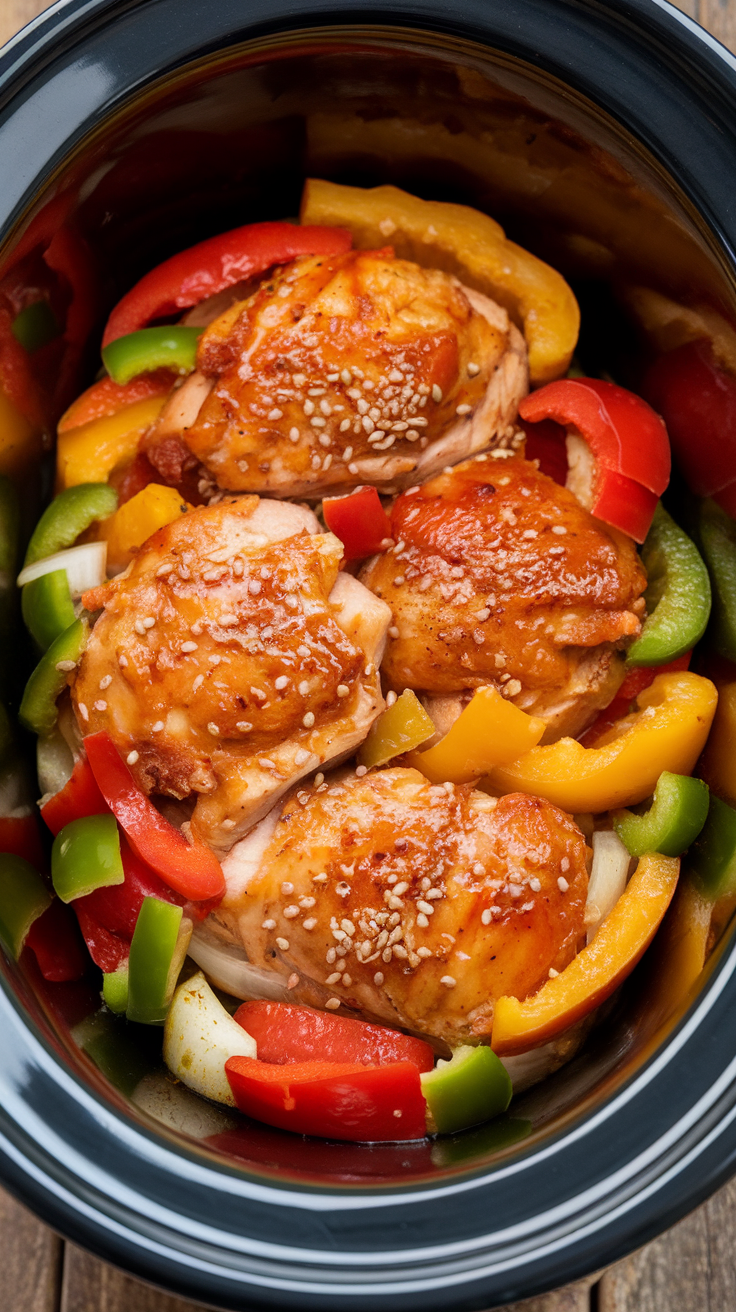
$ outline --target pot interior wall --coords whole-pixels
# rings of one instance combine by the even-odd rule
[[[647,354],[697,334],[698,323],[716,325],[724,357],[736,366],[736,293],[726,257],[666,172],[600,110],[535,68],[462,41],[378,28],[353,35],[349,29],[318,30],[255,42],[200,61],[150,88],[112,115],[58,169],[35,211],[61,191],[70,196],[69,220],[88,242],[100,291],[99,324],[117,297],[153,264],[199,239],[248,221],[296,215],[304,177],[316,176],[364,186],[390,182],[430,199],[458,200],[487,211],[504,224],[509,235],[559,268],[576,287],[584,317],[579,355],[589,373],[605,369],[634,386]],[[506,1119],[439,1143],[372,1148],[302,1141],[211,1109],[167,1081],[157,1064],[157,1034],[112,1039],[84,1021],[100,985],[45,985],[27,964],[16,981],[22,1000],[91,1084],[137,1117],[151,1116],[202,1150],[234,1159],[255,1172],[327,1183],[388,1184],[482,1167],[500,1154],[515,1153],[584,1113],[628,1078],[670,1033],[687,1002],[657,990],[658,971],[645,960],[574,1060],[542,1086],[516,1099]],[[97,338],[93,339],[80,386],[90,382],[98,366]],[[8,257],[23,232],[20,227],[6,248]]]

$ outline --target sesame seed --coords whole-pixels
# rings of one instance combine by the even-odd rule
[[[277,677],[274,683],[275,688],[280,691],[286,689],[289,685],[290,681],[287,675],[282,675]]]
[[[471,412],[472,406],[466,403],[461,403],[456,408],[456,414],[462,416],[466,415]]]
[[[314,713],[310,711],[305,714],[302,720],[303,726],[308,729],[313,727],[315,722],[315,717]]]
[[[258,757],[258,764],[262,769],[267,770],[272,770],[276,768],[274,761],[269,758],[263,757]]]
[[[251,731],[253,727],[251,722],[242,721],[236,723],[236,729],[240,732],[246,733]]]
[[[549,978],[555,978],[560,974],[554,967],[550,967],[548,972]]]
[[[518,695],[522,689],[522,683],[517,679],[511,679],[506,683],[503,691],[505,696],[511,697]]]
[[[85,721],[85,722],[89,720],[89,715],[87,707],[84,703],[78,702],[78,709],[81,716]]]
[[[339,982],[341,978],[341,971],[335,971],[326,978],[325,982],[327,986],[332,986]]]
[[[298,766],[305,764],[310,757],[310,752],[304,749],[299,749],[296,753],[294,759],[295,764]]]
[[[569,883],[563,876],[559,876],[557,882],[558,887],[561,893],[567,892],[569,888]]]
[[[477,363],[473,362],[468,362],[467,367],[467,372],[469,376],[473,377],[477,375],[480,371],[480,367]]]
[[[325,1008],[329,1010],[335,1010],[339,1009],[340,1005],[340,1000],[334,997],[329,999],[325,1002]]]
[[[94,702],[94,709],[99,712],[104,712],[107,708],[107,702],[103,699],[99,699]]]
[[[123,668],[127,667],[128,663],[127,658],[123,653],[118,658],[118,662],[119,666]],[[57,669],[60,668],[62,663],[57,666]]]
[[[326,883],[328,878],[326,873],[322,872],[312,877],[312,882],[321,883]]]
[[[303,921],[303,928],[310,931],[317,925],[317,917],[309,917]]]
[[[352,375],[349,369],[346,367],[341,370],[339,377],[345,386],[349,386],[352,382]]]
[[[427,928],[429,924],[429,920],[427,916],[423,913],[419,913],[416,918],[416,923],[422,928]]]
[[[338,698],[344,698],[349,695],[350,691],[349,685],[343,684],[339,684],[336,690]]]
[[[327,420],[319,416],[315,416],[310,419],[310,425],[315,428],[325,428]]]
[[[164,720],[157,720],[152,726],[152,733],[161,732],[164,728]]]
[[[399,636],[399,628],[395,625],[391,625],[388,630],[388,636],[392,639],[397,639]]]
[[[277,937],[275,941],[278,948],[282,951],[288,951],[290,946],[288,940],[282,937]]]
[[[251,580],[248,585],[248,590],[251,595],[259,595],[262,589],[262,583],[258,580]]]
[[[299,983],[299,975],[295,972],[289,976],[287,983],[287,988],[290,990],[294,989]]]
[[[372,433],[375,427],[374,422],[367,413],[362,417],[362,424],[364,431],[368,434]]]
[[[491,909],[487,908],[482,911],[481,916],[481,921],[484,926],[490,924],[492,917]]]
[[[195,692],[200,688],[204,680],[204,676],[200,674],[195,679],[192,686],[192,691]]]
[[[57,671],[66,673],[70,672],[76,668],[76,662],[69,660],[64,660],[57,662],[55,667]]]
[[[570,864],[569,860],[567,856],[562,856],[560,863],[560,869],[565,873],[569,868]]]
[[[537,893],[541,891],[542,886],[540,880],[536,877],[532,877],[529,881],[529,886],[533,891]]]
[[[560,525],[554,525],[552,528],[552,533],[559,536],[566,535],[567,530],[564,526]]]
[[[290,905],[285,908],[283,912],[284,918],[289,919],[293,919],[298,916],[299,912],[298,906],[294,905]]]
[[[374,984],[379,987],[384,983],[384,975],[382,971],[377,971],[374,975]]]
[[[426,959],[432,956],[432,950],[425,946],[422,946],[417,949],[417,954],[421,959]]]
[[[397,699],[397,695],[395,691],[391,690],[386,694],[386,707],[390,708],[396,703]]]
[[[297,426],[292,426],[289,431],[288,435],[290,440],[294,443],[298,442],[300,437],[300,432]]]
[[[134,626],[135,632],[141,636],[145,636],[146,630],[144,625],[141,620],[135,620]]]
[[[262,928],[266,930],[271,931],[276,928],[276,920],[268,918],[262,922]]]
[[[127,764],[131,766],[135,765],[139,759],[139,753],[135,750],[130,751],[126,758]]]
[[[442,390],[436,382],[432,387],[432,398],[436,403],[440,403],[443,398]]]
[[[357,765],[355,772],[356,776],[360,778],[364,776],[367,772],[367,767],[364,765]]]
[[[209,733],[213,736],[219,736],[219,728],[215,722],[209,722],[207,726]]]
[[[443,975],[440,980],[441,984],[448,988],[453,988],[456,984],[456,979],[450,975]]]
[[[273,408],[269,413],[267,417],[269,421],[274,422],[280,420],[283,416],[283,412],[278,408]]]
[[[192,641],[188,641],[183,643],[180,650],[184,653],[189,653],[193,652],[197,650],[197,643]]]
[[[309,416],[313,415],[315,408],[314,402],[310,400],[306,400],[304,403],[303,408],[305,415]]]
[[[431,904],[423,900],[420,900],[416,903],[418,910],[428,916],[433,914],[434,908]],[[397,885],[397,893],[399,887]]]
[[[358,474],[359,470],[357,463],[353,462],[348,464],[348,472],[354,476]]]

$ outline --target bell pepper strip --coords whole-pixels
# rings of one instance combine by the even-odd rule
[[[407,1061],[369,1067],[357,1062],[308,1061],[289,1064],[272,1064],[248,1057],[234,1056],[226,1062],[225,1069],[237,1107],[247,1115],[271,1125],[297,1133],[355,1142],[385,1142],[424,1138],[426,1131],[426,1105],[421,1090],[419,1069]]]
[[[127,963],[130,946],[130,941],[100,925],[86,907],[86,899],[80,898],[71,904],[76,916],[86,945],[93,962],[105,973],[115,972]]]
[[[153,897],[146,897],[141,907],[130,947],[129,964],[127,1016],[129,1020],[147,1024],[158,1024],[164,1022],[187,950],[193,927],[190,919],[183,917],[182,908]]]
[[[671,905],[647,954],[646,977],[643,983],[643,995],[646,1000],[647,1017],[652,1023],[652,1032],[669,1018],[687,997],[701,973],[714,939],[712,929],[714,905],[703,893],[692,874],[685,868],[682,873]]]
[[[368,768],[384,764],[394,757],[417,747],[436,733],[434,723],[413,692],[408,689],[375,720],[357,754],[358,763]]]
[[[104,482],[94,483],[80,483],[63,491],[48,506],[37,523],[27,548],[24,567],[51,556],[74,544],[79,537],[94,523],[104,520],[113,515],[117,508],[118,500],[116,492]]]
[[[69,672],[74,669],[80,658],[87,641],[88,627],[84,620],[78,619],[54,641],[44,654],[27,682],[18,712],[20,723],[26,728],[39,735],[48,735],[55,725],[58,715],[56,702],[67,683]]]
[[[732,805],[736,807],[736,752],[733,747],[736,742],[736,682],[730,682],[720,686],[718,705],[709,737],[698,767],[700,776],[715,794]]]
[[[129,564],[138,548],[159,529],[172,522],[191,508],[176,489],[152,481],[144,488],[124,503],[100,529],[100,537],[108,543],[108,569],[115,571],[123,569]]]
[[[39,968],[44,979],[55,983],[70,982],[80,979],[86,972],[89,960],[74,916],[58,898],[53,899],[49,907],[32,924],[26,938],[26,946],[34,952]]]
[[[731,516],[736,515],[736,379],[718,364],[711,345],[706,339],[684,343],[661,356],[648,370],[643,383],[644,394],[663,419],[667,427],[675,456],[689,486],[697,496],[713,498]]]
[[[17,341],[30,354],[46,345],[61,334],[62,329],[50,304],[46,299],[40,299],[24,307],[12,321],[11,330]]]
[[[671,460],[667,432],[659,416],[639,397],[611,382],[589,378],[559,380],[527,396],[519,405],[520,418],[527,424],[552,419],[568,430],[568,473],[566,485],[594,515],[642,543],[646,538],[658,499],[669,483]],[[590,456],[585,460],[585,446]]]
[[[697,520],[697,538],[709,573],[713,591],[712,617],[708,637],[719,654],[732,661],[736,661],[736,523],[713,501],[703,501],[699,508]]]
[[[122,299],[111,312],[103,336],[103,349],[115,340],[144,328],[154,320],[174,315],[241,281],[261,274],[273,266],[286,263],[301,255],[340,255],[350,249],[351,241],[348,232],[334,228],[301,226],[279,221],[249,224],[205,240],[170,258],[145,275]]]
[[[113,971],[103,974],[103,982],[102,997],[107,1007],[115,1014],[125,1014],[128,1006],[129,992],[129,969],[127,963]]]
[[[12,854],[21,857],[37,869],[43,867],[44,857],[36,816],[30,812],[26,814],[17,814],[0,817],[0,853]]]
[[[439,1060],[435,1069],[421,1076],[421,1089],[427,1103],[427,1121],[430,1129],[442,1134],[454,1133],[490,1120],[506,1111],[513,1093],[511,1080],[499,1057],[487,1046],[472,1047],[465,1045],[454,1050],[451,1060]]]
[[[568,463],[566,445],[566,429],[561,425],[551,420],[541,420],[534,423],[523,422],[519,423],[525,434],[524,456],[528,461],[536,460],[541,471],[561,486],[565,486],[568,470]]]
[[[697,841],[690,852],[688,864],[702,893],[713,903],[724,897],[730,898],[736,895],[736,809],[711,793],[707,820]]]
[[[102,350],[103,363],[114,382],[125,385],[138,375],[164,368],[181,376],[191,373],[195,369],[197,345],[203,329],[181,325],[145,328],[116,339]]]
[[[10,957],[17,961],[25,943],[31,926],[51,905],[52,897],[42,878],[29,862],[18,856],[8,853],[0,853],[0,942]]]
[[[84,745],[94,776],[108,805],[123,829],[133,850],[173,889],[195,902],[222,896],[226,888],[222,868],[211,850],[201,843],[189,843],[158,811],[138,786],[107,732],[103,730],[84,739]]]
[[[184,907],[186,899],[168,888],[163,882],[136,854],[123,836],[120,843],[121,858],[125,877],[124,883],[100,887],[76,903],[77,907],[82,903],[93,919],[104,928],[130,942],[134,932],[140,910],[146,897],[152,897]]]
[[[81,756],[75,763],[70,777],[64,787],[43,802],[40,808],[42,817],[50,830],[56,836],[64,826],[75,820],[89,816],[107,813],[108,807],[97,784],[86,756]]]
[[[495,687],[488,686],[476,690],[468,704],[442,740],[425,752],[413,752],[408,764],[418,769],[433,782],[467,783],[489,773],[495,766],[509,764],[539,743],[547,726],[543,719],[527,714],[502,697]]]
[[[648,614],[641,633],[628,650],[627,663],[631,666],[647,666],[662,665],[690,651],[702,637],[707,627],[711,608],[711,590],[708,572],[694,544],[669,515],[659,502],[641,553],[649,584],[645,595]]]
[[[705,743],[716,708],[717,692],[711,681],[690,672],[660,675],[637,698],[638,709],[603,734],[595,747],[586,748],[572,738],[563,738],[552,744],[535,747],[512,764],[491,770],[486,782],[492,792],[508,793],[519,791],[540,796],[571,813],[598,812],[639,803],[653,794],[658,778],[665,768],[679,774],[690,774]]]
[[[368,1066],[407,1061],[412,1062],[422,1072],[432,1071],[434,1064],[434,1053],[429,1044],[420,1039],[383,1026],[302,1006],[263,1000],[244,1002],[234,1014],[234,1020],[249,1033],[256,1042],[259,1059],[269,1064],[279,1064],[318,1060],[330,1062],[358,1062]]]
[[[21,607],[24,623],[40,649],[45,652],[51,643],[74,623],[75,614],[66,570],[60,569],[43,575],[25,585],[21,595]]]
[[[156,397],[165,397],[171,390],[176,380],[176,375],[167,370],[163,369],[139,376],[124,385],[115,382],[109,376],[98,380],[79,396],[66,411],[59,421],[57,431],[60,435],[97,420],[114,416],[134,403]]]
[[[72,821],[63,828],[54,840],[51,859],[52,882],[58,897],[66,903],[85,896],[101,887],[123,883],[125,877],[121,857],[117,823],[111,814],[89,816]]]
[[[57,480],[60,488],[70,488],[79,484],[92,482],[105,483],[110,474],[120,466],[132,461],[136,454],[140,440],[158,417],[165,400],[165,393],[159,393],[126,406],[112,415],[90,421],[78,427],[60,432],[57,443]]]
[[[688,652],[683,656],[665,665],[654,667],[632,667],[626,674],[624,680],[612,702],[602,711],[578,740],[584,747],[595,746],[597,742],[616,722],[621,720],[631,712],[635,701],[639,693],[651,685],[659,674],[683,671],[689,668],[692,653]]]
[[[652,805],[644,815],[637,815],[625,810],[614,816],[614,829],[631,856],[640,857],[647,852],[658,852],[671,857],[680,856],[695,840],[705,824],[708,813],[709,793],[707,785],[697,778],[663,771],[655,787]]]
[[[3,417],[12,419],[11,433],[16,443],[23,433],[28,439],[49,429],[50,401],[45,390],[36,379],[28,353],[16,338],[12,330],[13,316],[5,305],[0,304],[0,391],[5,403],[2,407]]]
[[[324,499],[322,504],[323,516],[328,529],[338,537],[343,544],[345,562],[366,558],[384,550],[391,540],[391,524],[376,489],[363,487],[347,496]]]
[[[512,1055],[547,1043],[603,1003],[630,973],[649,945],[666,912],[677,886],[680,864],[679,859],[651,853],[642,857],[624,892],[594,937],[559,975],[547,981],[536,994],[523,1000],[504,995],[496,1001],[493,1021],[492,1048],[500,1056]]]
[[[424,201],[389,184],[369,189],[339,185],[325,180],[307,179],[303,194],[300,213],[301,223],[339,224],[350,229],[356,248],[380,248],[390,241],[399,257],[411,259],[424,266],[449,268],[464,282],[502,304],[522,327],[527,342],[531,382],[538,386],[566,373],[578,338],[580,316],[577,302],[569,286],[558,272],[505,237],[503,228],[487,215],[467,206],[446,202]]]

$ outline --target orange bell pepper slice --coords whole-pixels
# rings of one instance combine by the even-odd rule
[[[397,255],[422,265],[450,270],[466,283],[505,307],[513,320],[522,327],[527,342],[531,383],[538,386],[566,374],[578,337],[580,314],[575,296],[561,275],[535,256],[507,239],[502,227],[490,217],[470,207],[447,202],[425,201],[390,185],[367,189],[346,186],[311,178],[305,183],[300,216],[302,224],[320,224],[349,228],[356,249],[382,248],[390,242]]]
[[[592,940],[561,973],[544,984],[537,994],[522,1000],[507,995],[498,999],[494,1011],[492,1047],[500,1056],[511,1055],[545,1044],[603,1003],[633,969],[649,945],[671,902],[678,881],[680,860],[650,853],[642,857],[626,889]]]

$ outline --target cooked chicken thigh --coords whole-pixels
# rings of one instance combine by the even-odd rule
[[[207,924],[226,941],[241,943],[254,966],[269,967],[288,984],[293,999],[335,1010],[341,1004],[386,1022],[408,1028],[453,1045],[489,1038],[496,998],[506,993],[522,998],[537,991],[551,971],[564,968],[584,940],[584,911],[587,889],[585,837],[569,817],[544,800],[516,793],[497,800],[468,787],[432,786],[415,770],[397,768],[371,773],[361,778],[351,773],[315,786],[299,787],[232,851],[223,863],[227,886],[224,900]]]
[[[447,732],[470,690],[491,683],[519,707],[548,721],[546,740],[580,733],[597,710],[609,704],[623,678],[623,648],[640,632],[646,581],[633,541],[589,515],[572,495],[523,458],[499,450],[465,463],[399,496],[390,516],[395,546],[366,565],[361,580],[392,607],[393,622],[382,673],[392,689],[422,692],[440,732]]]
[[[72,683],[72,702],[83,734],[107,729],[144,790],[180,799],[195,795],[192,829],[219,852],[224,851],[264,815],[288,786],[323,763],[348,755],[361,742],[383,705],[377,674],[390,611],[351,576],[338,574],[342,545],[331,534],[322,534],[312,511],[298,506],[243,496],[191,511],[150,537],[125,573],[82,598],[88,611],[102,609]]]
[[[150,449],[179,438],[221,488],[314,498],[368,481],[389,490],[499,441],[509,443],[518,404],[528,387],[525,344],[503,309],[446,273],[396,259],[389,249],[329,257],[302,257],[276,271],[252,296],[231,306],[205,330],[198,350],[198,370],[172,396],[146,442]]]

